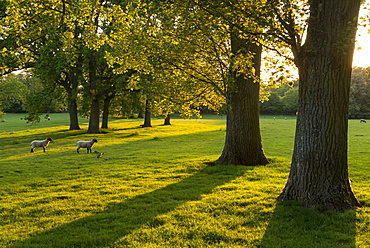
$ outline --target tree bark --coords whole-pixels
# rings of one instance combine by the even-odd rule
[[[269,163],[263,151],[260,131],[259,116],[259,95],[260,87],[259,82],[255,82],[255,79],[242,74],[238,75],[236,71],[231,72],[234,83],[228,95],[228,105],[226,137],[223,151],[218,161],[219,163],[233,165],[246,165],[250,166],[265,165]],[[234,54],[251,51],[254,54],[253,59],[253,66],[255,70],[255,75],[258,79],[260,75],[260,70],[262,47],[254,43],[239,38],[237,33],[232,32],[231,41],[231,49]]]
[[[80,60],[78,60],[77,65],[71,69],[71,75],[69,84],[67,84],[67,87],[69,87],[69,90],[67,90],[68,94],[68,107],[70,118],[70,129],[68,130],[80,130],[78,119],[77,100],[77,89],[79,85],[79,81],[78,83],[79,78],[82,74],[80,63]]]
[[[300,53],[295,56],[300,78],[299,93],[299,102],[295,142],[291,168],[289,177],[284,189],[278,199],[282,201],[291,200],[301,200],[308,207],[320,206],[328,210],[341,211],[359,206],[359,203],[353,193],[348,176],[347,142],[349,94],[353,51],[360,0],[311,0],[310,15],[306,41]]]
[[[78,113],[76,100],[69,100],[68,105],[68,109],[70,120],[70,125],[69,130],[80,130],[78,119]]]
[[[90,113],[89,124],[88,128],[87,133],[101,133],[100,128],[99,130],[100,116],[100,104],[99,99],[95,98],[94,98],[91,103],[90,106]]]
[[[115,96],[115,92],[113,92],[104,99],[103,113],[102,118],[102,124],[101,128],[103,128],[107,129],[108,127],[109,112],[110,104],[112,100]]]
[[[145,109],[144,120],[144,124],[140,126],[145,127],[152,127],[151,123],[151,119],[150,104],[148,100],[146,100]]]
[[[164,125],[171,125],[170,118],[171,120],[170,115],[171,114],[167,114],[164,121]]]
[[[99,95],[97,92],[97,63],[94,54],[90,54],[89,67],[89,87],[86,87],[86,91],[89,96],[91,97],[90,112],[89,124],[88,128],[87,133],[101,133],[99,128],[100,116],[100,102]]]
[[[71,67],[68,73],[66,73],[66,79],[62,81],[56,82],[59,84],[65,89],[67,93],[68,109],[70,120],[70,126],[69,130],[80,130],[79,121],[78,123],[78,118],[77,101],[76,103],[77,95],[77,91],[79,84],[78,79],[81,74],[82,75],[80,62],[78,61],[76,66],[75,67]]]

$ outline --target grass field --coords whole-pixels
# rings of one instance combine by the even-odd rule
[[[44,119],[38,125],[30,125],[19,119],[24,115],[8,114],[0,125],[0,247],[175,247],[370,247],[370,202],[369,179],[370,124],[360,123],[356,120],[350,120],[349,141],[349,171],[355,193],[363,206],[359,209],[340,213],[302,208],[299,202],[278,203],[276,199],[283,187],[288,175],[293,146],[295,120],[292,116],[285,121],[283,117],[261,116],[261,128],[265,152],[271,161],[271,165],[254,167],[217,165],[213,163],[221,153],[225,135],[225,118],[217,116],[206,116],[202,119],[185,120],[178,118],[172,120],[172,126],[162,126],[163,119],[153,119],[153,128],[139,128],[143,121],[134,119],[110,119],[110,129],[99,135],[85,134],[88,120],[80,119],[82,131],[68,131],[68,114],[52,114],[50,122]],[[97,159],[95,154],[87,154],[84,149],[77,155],[75,144],[76,140],[89,140],[94,137],[99,141],[93,149],[104,153],[103,159]],[[30,153],[30,142],[35,139],[44,139],[50,136],[53,140],[45,153],[39,148],[34,154]]]

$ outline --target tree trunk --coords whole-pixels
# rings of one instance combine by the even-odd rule
[[[167,114],[164,121],[164,125],[171,125],[170,118],[170,114]]]
[[[234,165],[246,165],[250,166],[265,165],[269,163],[262,148],[262,144],[260,132],[259,117],[259,93],[260,87],[259,83],[253,80],[255,79],[242,74],[240,75],[233,71],[232,76],[234,80],[234,84],[228,98],[228,105],[226,137],[224,148],[222,154],[218,160],[219,163]],[[235,54],[242,52],[250,52],[254,53],[253,62],[253,66],[255,70],[255,75],[258,79],[260,75],[261,56],[262,48],[255,44],[240,38],[233,31],[231,41],[232,52]]]
[[[70,126],[69,130],[80,130],[78,119],[77,100],[76,102],[77,96],[77,91],[79,84],[78,79],[80,75],[81,74],[82,74],[81,70],[81,66],[77,66],[71,68],[69,72],[69,73],[66,74],[66,79],[63,81],[58,82],[65,90],[67,92],[68,110],[70,118]],[[78,64],[79,65],[79,61]]]
[[[77,89],[79,85],[78,79],[81,74],[82,74],[81,69],[82,68],[75,66],[72,70],[72,76],[70,79],[69,86],[70,84],[70,90],[67,90],[68,94],[69,101],[68,105],[70,118],[70,130],[80,130],[78,119],[77,100]]]
[[[104,129],[108,129],[108,125],[109,113],[109,105],[108,107],[109,103],[108,106],[105,101],[104,102],[102,117],[102,123],[101,128]]]
[[[152,127],[151,123],[151,119],[150,104],[148,100],[146,100],[145,111],[144,120],[144,124],[140,126],[145,127]]]
[[[106,97],[104,100],[103,112],[102,119],[102,124],[101,128],[103,129],[103,128],[107,129],[108,128],[109,110],[111,101],[115,96],[115,92],[113,92],[113,93],[107,96]]]
[[[90,106],[90,113],[89,124],[88,128],[87,133],[101,133],[99,128],[100,118],[100,106],[99,99],[93,99]]]
[[[300,80],[299,91],[299,103],[295,142],[290,175],[283,191],[278,199],[282,201],[291,200],[302,200],[307,207],[313,207],[320,206],[328,210],[341,211],[359,206],[358,202],[352,191],[348,175],[347,146],[348,120],[349,91],[350,87],[352,61],[357,21],[357,17],[359,10],[360,0],[312,0],[310,8],[311,14],[309,22],[306,42],[296,60],[299,71]]]
[[[94,54],[90,54],[89,67],[89,75],[90,85],[86,89],[87,94],[91,96],[90,112],[89,125],[87,133],[101,133],[99,128],[100,116],[100,101],[99,96],[97,92],[97,63]]]
[[[78,119],[78,115],[77,106],[76,100],[69,100],[68,104],[68,108],[70,120],[70,126],[69,130],[80,130]]]

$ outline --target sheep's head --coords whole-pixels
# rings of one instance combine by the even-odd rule
[[[45,140],[52,141],[52,138],[49,137]]]
[[[97,139],[92,139],[93,144],[94,143],[97,143],[98,142]]]

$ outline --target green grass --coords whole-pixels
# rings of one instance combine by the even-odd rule
[[[30,125],[19,119],[24,115],[7,114],[5,123],[0,124],[0,247],[211,247],[370,247],[370,205],[368,154],[370,147],[370,126],[350,119],[349,142],[349,171],[354,191],[364,207],[342,213],[303,208],[299,202],[277,203],[276,199],[283,187],[288,175],[293,146],[295,118],[261,116],[261,128],[265,152],[271,161],[271,165],[255,167],[217,165],[213,163],[221,153],[225,135],[225,118],[216,116],[206,116],[202,119],[185,120],[178,118],[172,120],[172,126],[163,126],[163,119],[152,119],[153,128],[138,128],[143,120],[111,119],[110,129],[99,135],[86,135],[87,119],[81,119],[81,131],[68,131],[68,114],[51,114],[51,121],[44,120],[36,125]],[[85,149],[76,154],[75,141],[82,139],[90,139],[95,137],[99,140],[93,149],[104,153],[103,159],[97,159],[95,154],[86,154]],[[40,149],[31,155],[29,143],[35,139],[44,139],[49,136],[54,139],[45,153]]]

